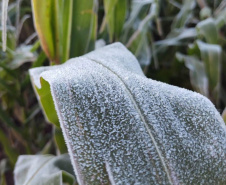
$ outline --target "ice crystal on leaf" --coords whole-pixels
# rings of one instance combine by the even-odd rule
[[[119,185],[132,184],[142,185],[157,184],[226,184],[226,130],[223,120],[211,102],[200,94],[152,80],[145,77],[135,57],[119,42],[99,49],[81,57],[72,59],[60,66],[36,68],[30,70],[34,85],[41,89],[40,77],[49,83],[56,110],[73,165],[79,184],[115,184]]]

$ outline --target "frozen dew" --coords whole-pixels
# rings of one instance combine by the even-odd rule
[[[226,130],[223,120],[211,102],[202,96],[196,93],[149,79],[144,76],[135,57],[119,42],[102,48],[81,57],[73,59],[60,66],[37,68],[29,71],[36,86],[40,88],[40,76],[50,83],[53,98],[72,162],[79,184],[114,184],[121,185],[134,184],[138,185],[161,184],[226,184]]]

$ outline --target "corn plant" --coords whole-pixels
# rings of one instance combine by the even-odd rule
[[[54,125],[52,137],[45,147],[40,149],[43,153],[64,154],[57,156],[46,155],[28,156],[24,155],[19,158],[14,172],[16,184],[46,184],[50,183],[59,184],[65,183],[72,184],[164,184],[225,184],[225,146],[225,127],[222,119],[211,103],[203,97],[194,93],[154,81],[146,79],[144,75],[172,84],[192,89],[206,96],[215,104],[225,120],[225,76],[222,72],[226,70],[224,63],[225,53],[225,2],[202,0],[167,1],[163,0],[147,0],[143,1],[135,0],[91,0],[77,1],[51,0],[45,1],[31,0],[34,23],[39,40],[34,46],[22,47],[28,49],[19,56],[14,54],[19,51],[18,36],[11,40],[13,33],[9,25],[10,19],[6,22],[8,1],[2,0],[3,11],[2,18],[2,47],[6,54],[2,52],[4,59],[10,61],[1,66],[5,72],[13,72],[28,61],[36,61],[31,67],[42,66],[46,55],[50,64],[55,66],[31,69],[32,84],[46,120]],[[13,165],[20,152],[9,149],[11,144],[7,139],[8,134],[1,132],[3,147]],[[1,120],[14,128],[14,119],[9,118],[12,113],[4,108],[0,113]],[[23,124],[35,119],[32,110],[30,116],[20,112],[16,114]],[[7,90],[6,97],[17,99],[21,107],[22,103],[19,95],[14,95],[3,82],[2,92]],[[135,55],[133,56],[120,44],[111,45],[84,56],[88,52],[119,40]],[[40,41],[42,48],[41,54],[34,52],[38,47]],[[1,98],[4,105],[11,106],[6,98]],[[56,146],[54,153],[49,151],[53,142]],[[6,166],[5,159],[0,164],[3,170]],[[70,60],[63,65],[59,65],[74,57],[83,56]],[[33,58],[26,58],[27,53],[32,54]],[[9,83],[17,80],[13,77]],[[27,151],[23,153],[34,153],[34,151]],[[141,70],[134,56],[138,59]],[[37,112],[40,107],[36,103]],[[17,59],[21,57],[21,64]],[[189,74],[190,82],[186,78]],[[17,134],[22,132],[20,128]],[[206,146],[200,148],[195,146]]]
[[[226,163],[225,157],[226,127],[223,120],[211,102],[200,94],[152,80],[145,77],[135,57],[119,42],[105,47],[85,55],[68,61],[64,64],[56,66],[35,68],[30,70],[33,85],[47,116],[57,115],[55,124],[60,123],[78,184],[198,184],[222,184],[226,183],[225,169]],[[26,155],[19,159],[15,169],[15,182],[36,184],[40,183],[39,176],[45,175],[45,170],[40,174],[35,173],[26,175],[28,171],[21,168],[21,162],[26,159]],[[63,175],[55,171],[51,176],[42,177],[43,182],[54,182]],[[52,100],[48,104],[42,103],[48,93]],[[48,163],[44,161],[42,166],[46,167]],[[26,178],[22,175],[24,170]]]
[[[41,65],[45,62],[46,58],[45,54],[41,51],[39,55],[38,49],[40,51],[39,42],[34,39],[38,36],[30,24],[31,20],[31,9],[28,1],[10,1],[7,12],[2,11],[5,1],[2,1],[0,7],[0,16],[6,16],[7,20],[5,20],[3,26],[0,27],[0,34],[5,36],[0,38],[0,185],[13,184],[13,170],[16,162],[19,155],[26,154],[47,153],[51,153],[55,154],[54,144],[54,140],[52,139],[51,126],[47,124],[45,120],[42,116],[40,107],[39,107],[31,86],[28,73],[28,69],[31,67],[37,67]],[[6,52],[2,52],[4,48]],[[7,29],[7,34],[4,33]]]

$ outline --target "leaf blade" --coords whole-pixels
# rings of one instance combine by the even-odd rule
[[[54,32],[54,28],[52,24],[52,22],[54,19],[54,18],[53,14],[55,5],[54,0],[46,1],[44,1],[32,0],[32,6],[34,19],[34,23],[41,43],[41,45],[46,54],[51,61],[55,61],[56,57],[56,50],[54,44],[55,36]]]
[[[85,0],[83,1],[73,1],[72,29],[71,34],[70,54],[70,58],[80,56],[94,49],[95,41],[96,40],[97,16],[96,10],[97,6],[97,1],[95,0]]]
[[[63,175],[64,177],[64,181],[65,179],[67,180],[63,182],[70,182],[70,185],[73,185],[75,181],[73,171],[68,154],[65,154],[60,156],[44,155],[23,155],[18,158],[15,169],[14,170],[14,178],[16,185],[29,184],[34,184],[34,185],[50,183],[55,184],[55,183],[60,184],[62,184],[63,180]]]
[[[211,179],[214,182],[225,182],[226,180],[223,174],[225,161],[223,157],[212,160],[210,156],[214,142],[214,147],[219,148],[213,152],[219,152],[219,156],[224,156],[224,146],[222,139],[226,142],[225,126],[221,117],[210,101],[202,96],[183,89],[171,86],[145,78],[136,59],[125,47],[118,43],[95,51],[77,59],[73,59],[61,66],[44,72],[39,75],[50,83],[53,92],[53,97],[64,135],[79,184],[101,183],[132,184],[138,183],[145,184],[167,184],[207,182]],[[193,166],[194,162],[202,168],[200,172]],[[195,147],[205,145],[205,149]],[[216,167],[209,164],[220,164]],[[192,153],[188,157],[185,153]]]

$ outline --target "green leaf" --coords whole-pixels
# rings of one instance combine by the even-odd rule
[[[57,126],[59,126],[59,122],[56,111],[55,111],[54,107],[54,103],[52,99],[52,96],[50,92],[50,88],[49,83],[48,83],[43,79],[41,79],[42,88],[40,89],[36,88],[36,90],[40,98],[39,100],[44,111],[44,115],[45,115],[47,121],[56,125]]]
[[[44,61],[46,60],[46,56],[44,52],[42,51],[41,51],[36,60],[36,61],[33,62],[32,67],[38,67],[43,66]]]
[[[145,31],[141,33],[140,33],[137,37],[133,42],[129,48],[131,52],[135,55],[142,67],[143,66],[148,66],[150,64],[151,60],[151,49],[148,43],[148,41],[147,32]]]
[[[69,58],[70,50],[70,46],[72,21],[73,0],[56,0],[56,14],[57,20],[56,22],[58,27],[59,41],[59,46],[58,44],[59,50],[59,55],[61,63],[62,63],[68,60]]]
[[[15,52],[14,54],[14,58],[7,66],[11,69],[15,69],[19,67],[25,63],[28,62],[33,62],[35,61],[37,57],[34,53],[30,51],[32,47],[33,46],[27,45],[23,45],[19,47],[18,47]]]
[[[39,68],[30,70],[30,74],[35,80],[35,85],[40,88],[39,78],[43,78],[49,83],[55,105],[74,169],[79,184],[209,184],[226,184],[225,172],[226,168],[226,128],[222,118],[211,102],[200,94],[152,80],[145,77],[135,57],[120,43],[115,43],[78,58],[72,59],[62,65],[51,67],[47,67],[45,71]]]
[[[55,141],[57,145],[57,147],[59,150],[61,154],[67,153],[68,152],[67,147],[65,143],[65,142],[62,131],[60,128],[56,127],[54,129],[54,135]]]
[[[211,18],[209,18],[205,20],[198,23],[196,27],[198,35],[204,37],[207,42],[207,43],[212,44],[217,44],[218,42],[218,34],[216,26],[214,20]]]
[[[178,53],[177,52],[176,56],[179,61],[184,62],[186,67],[190,70],[190,80],[193,87],[195,91],[196,91],[202,94],[207,97],[209,96],[208,89],[208,80],[207,75],[205,69],[204,63],[201,61],[195,56],[188,56]]]
[[[96,39],[97,27],[97,1],[95,0],[87,0],[79,1],[75,0],[77,1],[73,1],[73,5],[72,26],[71,37],[70,54],[70,58],[80,56],[94,49]]]
[[[12,143],[10,142],[8,137],[5,132],[4,133],[2,129],[0,129],[0,143],[3,148],[3,149],[5,153],[8,157],[9,159],[11,164],[14,165],[16,162],[17,158],[19,154],[18,153],[15,149],[12,148]]]
[[[215,99],[217,101],[219,100],[220,84],[220,71],[222,51],[221,46],[213,44],[208,44],[198,40],[197,43],[201,53],[201,58],[204,63],[206,72],[208,77],[209,82],[209,86],[212,95]]]
[[[8,169],[7,168],[7,159],[1,159],[0,164],[0,184],[3,185],[7,185],[6,178],[7,178],[5,174],[6,173]]]
[[[170,46],[174,46],[187,45],[187,42],[185,41],[193,39],[197,36],[196,30],[193,28],[187,28],[185,29],[175,30],[170,33],[167,37],[166,39],[158,41],[159,42],[155,42],[156,45],[162,45],[163,47]]]
[[[129,16],[127,21],[125,22],[124,26],[124,30],[126,30],[126,34],[128,34],[127,32],[133,27],[135,22],[138,21],[139,21],[139,14],[144,6],[148,6],[152,3],[154,3],[154,0],[147,0],[143,1],[132,1],[130,16]]]
[[[158,4],[156,3],[151,3],[153,4],[149,7],[149,11],[148,13],[142,21],[140,21],[138,29],[133,33],[129,40],[127,44],[126,43],[127,48],[133,52],[139,61],[142,66],[146,66],[150,64],[151,58],[151,49],[148,43],[149,43],[149,40],[152,40],[152,34],[148,29],[148,25],[150,21],[155,19],[157,17],[159,10]],[[152,49],[154,49],[154,45],[152,44],[151,43]],[[150,37],[151,39],[148,38]]]
[[[15,184],[18,185],[23,185],[27,184],[38,185],[42,184],[43,185],[47,185],[51,184],[58,185],[63,185],[63,183],[68,183],[68,185],[74,185],[75,183],[75,179],[73,169],[70,162],[69,155],[65,154],[60,156],[44,155],[23,155],[18,158],[14,171],[14,176]]]
[[[39,3],[40,2],[36,0],[32,0],[33,8],[34,21],[39,38],[41,42],[42,47],[49,59],[57,64],[62,63],[69,59],[70,51],[71,37],[75,37],[74,32],[71,36],[72,28],[72,22],[74,9],[73,8],[73,0],[52,0]]]
[[[45,116],[46,120],[47,121],[54,124],[55,125],[59,127],[59,122],[56,111],[55,112],[54,104],[50,90],[50,86],[48,82],[46,82],[42,77],[39,82],[36,82],[36,83],[33,81],[37,80],[37,77],[38,73],[35,74],[34,73],[31,79],[34,85],[34,83],[37,85],[37,83],[39,83],[40,84],[39,87],[35,86],[33,86],[35,91],[38,98],[38,100],[42,108],[44,116]],[[45,71],[46,68],[44,68],[40,67],[39,69],[43,71]]]
[[[7,39],[6,37],[7,41],[6,52],[7,54],[9,51],[10,49],[11,51],[15,50],[16,46],[16,41],[15,32],[15,28],[10,26],[8,26],[7,29]],[[4,49],[3,48],[3,44],[4,46],[3,42],[2,37],[0,37],[0,48]],[[1,27],[0,28],[0,34],[3,35],[3,31]],[[9,53],[10,54],[12,52]]]
[[[192,12],[195,7],[196,3],[195,0],[183,0],[183,4],[181,9],[180,10],[180,11],[176,16],[173,21],[172,25],[171,26],[171,30],[182,28],[183,28],[187,25],[186,24],[193,16]]]
[[[49,59],[56,62],[57,58],[56,48],[55,48],[57,44],[56,39],[55,31],[56,31],[55,19],[54,15],[55,11],[55,1],[53,0],[42,1],[38,0],[32,0],[32,5],[34,21],[35,27],[39,37],[41,44],[42,47]]]
[[[122,31],[123,26],[125,21],[127,4],[126,0],[104,0],[105,18],[107,22],[109,35],[110,37],[110,41],[113,42],[114,40],[118,40]]]
[[[81,1],[65,0],[52,0],[39,3],[40,2],[36,0],[32,0],[33,8],[33,13],[36,30],[39,36],[41,43],[43,49],[48,57],[52,62],[57,64],[62,63],[71,58],[82,55],[94,49],[97,31],[97,0],[85,0]]]

